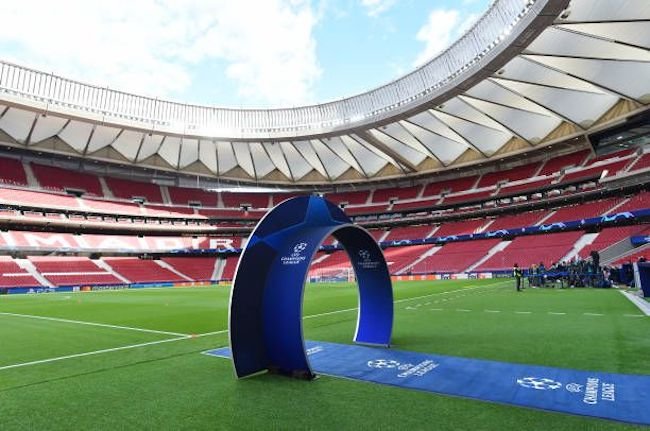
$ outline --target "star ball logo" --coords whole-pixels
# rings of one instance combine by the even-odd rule
[[[416,364],[406,363],[401,363],[395,360],[381,359],[376,359],[367,362],[367,367],[382,370],[389,370],[396,369],[397,375],[398,378],[417,377],[421,377],[438,367],[439,364],[431,360],[426,360]]]
[[[358,251],[359,260],[358,264],[360,268],[367,269],[377,269],[380,263],[379,260],[372,259],[372,255],[370,251],[366,249],[362,249]]]
[[[302,252],[307,248],[308,244],[304,242],[300,242],[293,247],[293,254],[291,255],[298,255]]]
[[[377,360],[372,360],[367,362],[368,367],[373,368],[379,369],[396,368],[400,365],[400,363],[396,361],[392,360],[380,359],[375,359]]]
[[[525,377],[520,379],[517,379],[517,383],[521,386],[526,388],[538,390],[553,390],[558,389],[562,387],[562,383],[547,378],[529,377]]]
[[[572,382],[565,385],[566,391],[573,394],[580,394],[583,403],[591,405],[595,405],[601,402],[609,402],[614,403],[616,400],[616,384],[612,382],[607,382],[603,381],[598,377],[588,377],[584,384]],[[547,378],[531,377],[517,378],[517,384],[525,388],[543,391],[551,391],[562,388],[563,383]]]
[[[308,248],[308,243],[304,242],[300,242],[293,245],[292,253],[288,256],[284,256],[280,259],[283,265],[296,265],[301,263],[305,261],[306,257],[303,252]]]

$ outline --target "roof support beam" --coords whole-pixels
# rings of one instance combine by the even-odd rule
[[[36,114],[33,121],[32,122],[30,129],[27,136],[25,140],[25,145],[28,146],[30,145],[32,136],[39,118],[40,118],[41,114]]]
[[[467,145],[482,155],[486,159],[490,157],[485,153],[477,146],[468,139],[460,132],[442,120],[433,113],[432,110],[427,110],[427,113],[432,116],[438,121],[457,135],[461,137],[466,144]],[[449,113],[443,112],[445,114],[463,121],[466,121],[474,124],[478,124],[465,119]]]
[[[526,100],[539,106],[560,118],[565,121],[577,127],[582,130],[586,129],[580,125],[564,115],[549,107],[543,104],[524,95],[519,92],[508,87],[498,82],[492,78],[488,78],[489,81],[505,90],[510,92]]]
[[[597,82],[584,78],[563,70],[546,64],[529,57],[534,56],[538,56],[538,54],[531,54],[529,55],[524,55],[520,56],[520,58],[553,71],[561,73],[565,75],[588,83],[604,90],[621,98],[638,104],[643,105],[638,99],[632,97]]]
[[[417,166],[416,166],[408,160],[396,152],[376,138],[369,132],[364,130],[365,131],[357,131],[356,134],[380,150],[388,155],[399,163],[405,171],[412,172],[417,172]]]

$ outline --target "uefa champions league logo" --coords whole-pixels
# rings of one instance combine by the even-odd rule
[[[558,389],[562,387],[562,383],[547,378],[529,377],[525,377],[517,380],[517,384],[525,388],[545,391],[546,390],[554,390]]]
[[[439,364],[431,360],[425,360],[416,364],[408,363],[401,363],[395,360],[383,359],[375,359],[367,362],[367,366],[374,369],[391,371],[395,373],[397,378],[415,378],[423,376],[437,368]]]
[[[304,242],[299,242],[294,245],[292,249],[292,253],[288,256],[284,256],[280,259],[283,265],[296,265],[306,260],[306,256],[303,255],[303,252],[308,248],[308,243]]]
[[[397,368],[400,364],[399,362],[392,360],[380,359],[376,359],[378,360],[372,360],[367,362],[368,367],[373,368],[380,369],[384,369]]]
[[[358,255],[360,259],[358,262],[359,266],[364,269],[375,269],[379,267],[379,261],[372,259],[372,255],[370,251],[366,249],[362,249],[358,251]]]
[[[307,248],[308,244],[304,242],[300,242],[293,247],[293,255],[297,256]]]

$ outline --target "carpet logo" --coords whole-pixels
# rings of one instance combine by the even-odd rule
[[[566,390],[573,393],[578,393],[582,392],[583,387],[584,386],[577,383],[570,383],[565,386]]]
[[[529,377],[525,377],[517,380],[517,384],[525,388],[533,389],[538,390],[555,390],[560,388],[563,386],[562,383],[547,378]]]
[[[392,360],[380,359],[376,359],[378,360],[372,360],[367,362],[368,367],[373,368],[380,369],[397,368],[400,364],[399,362]]]
[[[302,253],[308,248],[308,243],[304,242],[300,242],[295,244],[293,248],[293,252],[288,256],[284,256],[280,259],[283,265],[296,265],[301,263],[305,261],[307,257]]]
[[[616,398],[616,389],[615,384],[606,382],[601,382],[599,378],[595,377],[588,377],[584,385],[575,382],[567,383],[564,387],[568,392],[575,394],[583,394],[582,402],[591,405],[595,405],[602,401],[611,402],[615,402]],[[543,391],[559,389],[563,387],[562,383],[548,378],[531,377],[517,378],[517,384],[525,388]]]
[[[368,367],[378,369],[396,369],[400,372],[397,375],[398,378],[415,377],[421,377],[428,373],[439,366],[439,364],[431,360],[426,360],[417,364],[403,363],[394,360],[380,359],[376,359],[367,362]]]

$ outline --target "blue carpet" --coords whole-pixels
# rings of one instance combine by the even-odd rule
[[[630,375],[583,371],[436,355],[371,347],[307,341],[306,345],[313,370],[320,374],[371,382],[424,391],[559,412],[650,425],[650,375]],[[204,352],[209,355],[230,358],[229,347]]]

